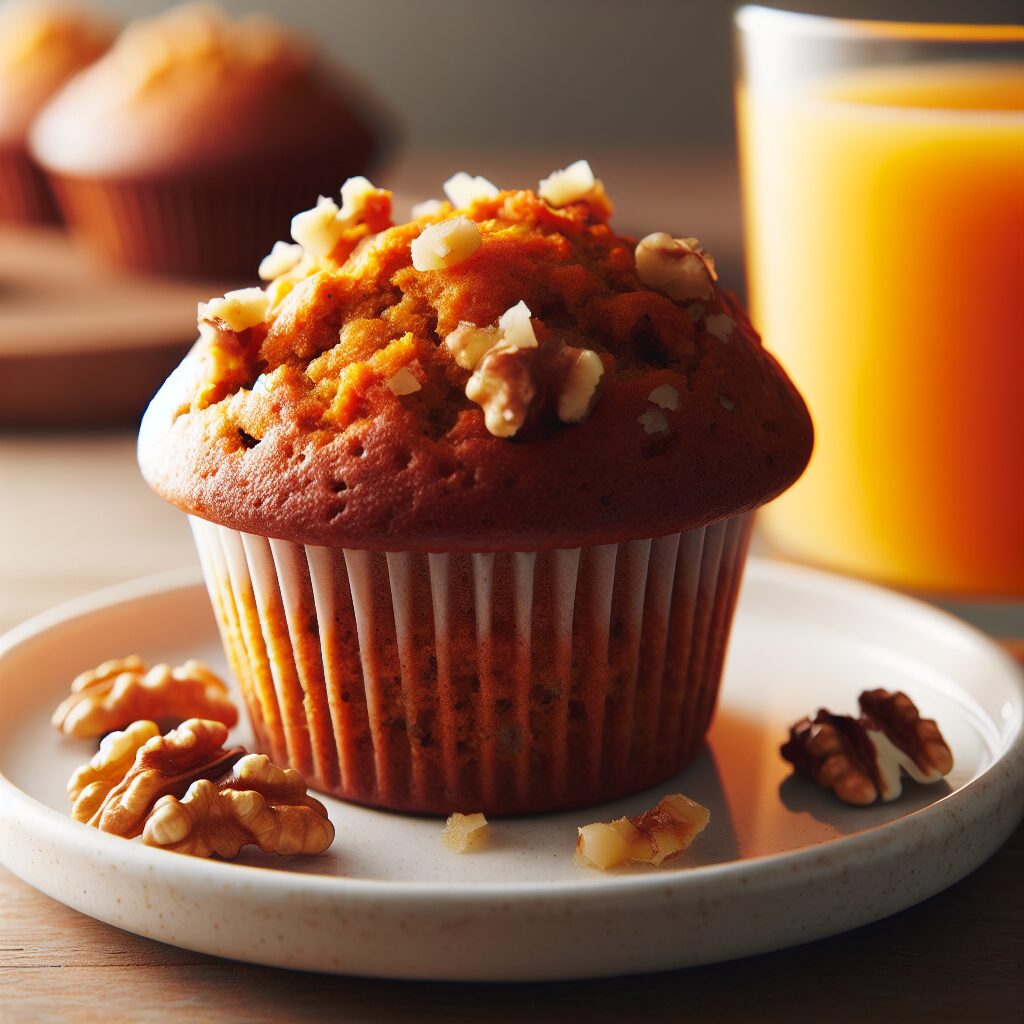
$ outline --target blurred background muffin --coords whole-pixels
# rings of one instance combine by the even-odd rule
[[[113,41],[115,30],[112,22],[81,7],[68,4],[35,3],[28,0],[10,0],[0,4],[0,220],[23,222],[44,222],[57,220],[57,210],[43,176],[27,152],[27,138],[31,122],[46,102],[70,77],[100,56]]]
[[[33,128],[32,151],[45,170],[68,222],[93,248],[108,259],[139,270],[194,276],[246,275],[279,235],[292,212],[335,187],[338,178],[364,171],[380,149],[381,135],[366,98],[336,71],[323,67],[305,41],[264,16],[252,15],[233,21],[216,6],[197,4],[174,8],[154,18],[131,23],[104,58],[71,81],[47,107]]]

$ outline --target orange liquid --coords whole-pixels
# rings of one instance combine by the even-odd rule
[[[738,95],[748,240],[748,272],[754,320],[807,399],[816,425],[816,449],[804,478],[763,513],[769,539],[796,557],[907,588],[950,595],[1021,596],[1024,592],[1024,64],[991,67],[962,65],[877,69],[832,79],[798,95]]]

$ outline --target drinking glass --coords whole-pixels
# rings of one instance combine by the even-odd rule
[[[931,25],[839,20],[746,6],[735,14],[739,64],[737,102],[750,300],[754,322],[807,399],[816,427],[816,448],[803,479],[761,514],[767,542],[792,557],[925,594],[950,598],[1018,598],[1024,595],[1024,27]]]

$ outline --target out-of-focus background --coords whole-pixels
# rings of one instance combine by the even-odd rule
[[[636,146],[692,150],[733,148],[731,16],[738,4],[713,0],[294,0],[223,0],[222,6],[234,14],[260,10],[311,35],[323,49],[371,85],[398,118],[409,150],[482,147],[509,149],[557,148],[578,151]],[[962,22],[1020,22],[1024,16],[1022,0],[793,0],[768,6],[836,16]],[[93,0],[125,20],[173,6],[165,0]]]

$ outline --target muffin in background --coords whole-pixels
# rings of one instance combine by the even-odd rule
[[[128,26],[105,57],[71,81],[50,103],[32,129],[32,152],[46,171],[67,221],[93,248],[108,259],[139,270],[191,276],[249,276],[292,213],[335,186],[339,177],[364,171],[381,143],[366,98],[337,72],[322,67],[306,42],[259,14],[231,20],[216,6],[198,4],[182,6]]]
[[[36,2],[29,0],[8,0],[0,3],[0,220],[22,222],[51,222],[59,219],[55,203],[42,173],[28,152],[28,136],[31,123],[46,102],[70,77],[95,60],[109,47],[117,31],[112,24],[85,8],[71,4]]]
[[[450,201],[422,204],[413,222],[391,226],[390,194],[359,178],[292,221],[293,243],[278,243],[259,269],[267,287],[238,290],[200,306],[200,340],[153,400],[141,426],[139,454],[143,475],[159,494],[189,514],[228,659],[241,687],[260,748],[302,772],[317,789],[361,803],[419,812],[529,813],[598,802],[654,785],[679,771],[699,749],[712,717],[749,535],[750,511],[790,485],[808,461],[813,431],[801,397],[759,340],[732,296],[718,288],[712,259],[695,240],[653,234],[637,243],[612,232],[604,187],[582,161],[529,190],[502,191],[486,180],[458,174],[444,186]]]

